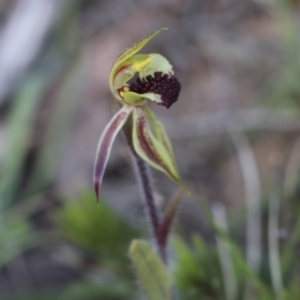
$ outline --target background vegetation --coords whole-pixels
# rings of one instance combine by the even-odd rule
[[[299,242],[300,236],[299,176],[300,162],[299,115],[300,83],[300,6],[299,1],[285,0],[168,1],[44,0],[3,0],[0,5],[0,298],[5,300],[28,299],[141,299],[141,293],[130,258],[135,248],[128,248],[133,239],[143,239],[151,243],[150,235],[145,228],[143,210],[124,141],[119,137],[105,174],[101,204],[97,206],[92,189],[91,174],[98,137],[112,115],[112,103],[108,85],[109,68],[119,53],[135,41],[162,27],[170,27],[169,31],[158,36],[145,51],[162,53],[171,61],[182,84],[180,100],[169,110],[159,107],[153,107],[170,135],[183,178],[193,193],[191,198],[184,197],[170,244],[172,284],[178,299],[298,299],[300,292]],[[157,200],[163,209],[176,190],[176,186],[161,174],[154,173],[157,187]]]

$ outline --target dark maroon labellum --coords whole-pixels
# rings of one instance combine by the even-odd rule
[[[154,77],[150,75],[143,79],[138,78],[135,83],[131,83],[129,87],[131,91],[135,92],[139,94],[147,93],[152,92],[161,95],[162,103],[159,103],[159,105],[162,105],[168,108],[175,102],[177,101],[181,88],[180,82],[178,80],[174,75],[170,74],[164,74],[161,72],[155,72]]]

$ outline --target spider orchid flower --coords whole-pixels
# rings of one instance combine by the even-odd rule
[[[132,147],[137,155],[154,168],[167,174],[171,179],[177,183],[184,189],[186,189],[180,178],[171,145],[163,125],[156,118],[153,113],[147,105],[147,101],[151,101],[155,103],[169,108],[178,98],[181,86],[178,80],[174,75],[173,69],[167,59],[159,54],[135,54],[140,50],[153,38],[159,33],[166,28],[163,28],[134,44],[119,55],[112,67],[109,80],[110,89],[118,103],[119,109],[105,128],[99,140],[95,158],[93,178],[96,194],[98,199],[105,168],[109,157],[113,142],[117,134],[125,124],[130,133]],[[138,77],[134,82],[134,76],[138,73]]]

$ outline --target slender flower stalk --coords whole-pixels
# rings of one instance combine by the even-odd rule
[[[171,209],[161,221],[159,211],[154,202],[152,181],[147,169],[148,165],[164,173],[186,191],[187,189],[180,178],[172,147],[163,125],[157,119],[147,104],[147,100],[169,108],[178,98],[181,86],[174,74],[173,68],[166,58],[158,54],[136,54],[153,38],[165,28],[163,28],[134,44],[119,55],[112,67],[109,80],[110,89],[115,99],[116,113],[103,131],[98,143],[95,160],[93,177],[95,189],[98,201],[104,173],[114,139],[122,127],[135,164],[137,176],[141,184],[142,193],[146,206],[157,245],[159,253],[164,261],[166,244],[169,228],[175,212]],[[138,73],[138,79],[133,78]]]
[[[148,211],[152,226],[155,237],[158,234],[161,220],[160,221],[160,217],[157,206],[155,203],[153,192],[153,185],[149,168],[143,160],[137,156],[134,156],[133,160],[136,165],[135,168],[136,166],[137,177],[140,182],[141,188],[142,189],[141,194],[145,201],[146,207]]]
[[[145,212],[148,217],[152,233],[154,237],[158,252],[163,260],[165,262],[165,254],[164,247],[162,243],[160,243],[159,236],[159,231],[161,223],[161,218],[160,213],[157,206],[155,202],[153,191],[154,191],[153,186],[151,175],[148,165],[142,159],[137,156],[133,156],[133,162],[135,166],[136,176],[140,186],[141,196],[144,202],[145,206]]]

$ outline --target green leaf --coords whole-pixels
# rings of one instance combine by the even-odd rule
[[[170,274],[161,260],[148,243],[138,240],[133,240],[130,246],[130,257],[134,265],[137,275],[142,286],[144,292],[149,300],[171,300],[171,276]]]

